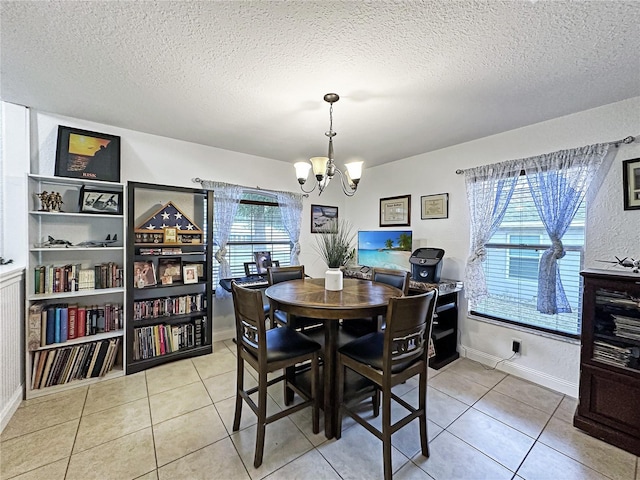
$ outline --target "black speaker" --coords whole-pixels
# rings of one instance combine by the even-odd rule
[[[413,252],[410,258],[410,262],[412,267],[412,279],[419,282],[436,283],[440,281],[441,270],[443,264],[442,259],[445,253],[443,249],[429,248],[420,248]]]

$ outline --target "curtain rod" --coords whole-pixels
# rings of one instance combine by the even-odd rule
[[[253,187],[242,185],[237,185],[239,186],[246,189],[255,189],[263,191],[272,192],[276,193],[279,191],[269,189],[265,189],[259,186]],[[198,177],[192,178],[192,183],[198,183],[202,184],[205,180],[202,179]],[[307,194],[301,194],[303,198],[307,198],[310,196]],[[293,194],[298,192],[287,192]]]
[[[622,144],[629,144],[635,141],[640,135],[636,135],[638,136],[630,136],[626,137],[623,139],[609,142],[605,142],[605,145],[613,145],[617,148]],[[462,169],[458,169],[454,172],[457,174],[462,174],[466,171]]]

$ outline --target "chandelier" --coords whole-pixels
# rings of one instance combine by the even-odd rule
[[[309,162],[298,162],[294,164],[298,181],[303,192],[312,193],[317,186],[320,196],[336,173],[339,174],[343,191],[345,195],[350,196],[354,195],[361,177],[363,161],[358,161],[352,162],[345,165],[346,169],[344,173],[337,167],[334,161],[333,138],[337,133],[333,131],[332,124],[333,104],[339,100],[338,94],[333,93],[329,93],[324,96],[324,100],[330,104],[330,129],[324,134],[329,138],[328,153],[327,157],[312,157]],[[312,167],[316,180],[316,184],[309,190],[305,190],[304,187],[309,171]]]

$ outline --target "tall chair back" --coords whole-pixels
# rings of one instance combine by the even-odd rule
[[[427,363],[428,347],[437,295],[437,289],[430,292],[415,296],[392,298],[387,309],[387,323],[384,335],[383,366],[383,375],[394,373],[412,364],[419,359]]]
[[[252,290],[240,287],[234,282],[232,282],[232,292],[234,308],[236,328],[236,341],[243,347],[254,355],[260,364],[266,361],[266,348],[259,348],[266,343],[266,319],[263,306],[262,295],[260,290]]]
[[[270,285],[276,284],[281,282],[305,278],[304,265],[294,265],[296,266],[276,267],[269,267],[267,270],[267,279]]]
[[[372,270],[372,281],[384,283],[399,289],[402,291],[405,296],[408,295],[409,287],[410,272],[408,271],[375,267]]]

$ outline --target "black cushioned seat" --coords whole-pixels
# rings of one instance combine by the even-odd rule
[[[321,345],[310,339],[306,336],[294,330],[287,328],[279,328],[266,331],[267,357],[267,362],[283,361],[320,350]]]

